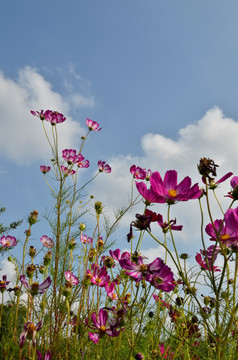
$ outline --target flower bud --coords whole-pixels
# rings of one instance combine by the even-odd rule
[[[186,253],[182,253],[180,256],[180,258],[184,260],[188,259],[188,254]]]
[[[32,264],[33,265],[28,265],[26,269],[26,274],[28,278],[32,278],[36,269],[36,266]]]
[[[28,218],[29,224],[32,225],[36,223],[37,222],[38,214],[39,214],[37,210],[33,210],[30,214],[30,216]]]
[[[45,272],[45,268],[44,265],[41,265],[39,268],[39,272],[42,274],[46,273]]]
[[[80,231],[82,231],[82,232],[86,229],[86,225],[84,223],[80,223],[79,226]]]
[[[43,260],[44,266],[46,266],[47,267],[50,263],[52,258],[52,254],[51,251],[48,251],[45,255]]]
[[[96,250],[93,248],[89,251],[88,256],[89,260],[91,263],[94,259],[96,254]]]
[[[34,258],[36,253],[36,248],[35,250],[34,246],[30,246],[29,250],[29,254],[32,259]]]
[[[96,213],[98,215],[100,215],[102,213],[103,209],[102,202],[98,201],[97,202],[96,201],[94,205]]]
[[[70,250],[74,249],[76,245],[76,242],[74,238],[71,238],[69,242],[68,246]]]

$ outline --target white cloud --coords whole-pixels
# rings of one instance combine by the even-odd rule
[[[85,130],[81,128],[80,124],[68,116],[70,105],[77,105],[78,108],[83,107],[94,107],[94,99],[91,97],[87,98],[77,92],[66,100],[58,93],[53,90],[51,84],[41,76],[35,68],[26,67],[19,71],[19,76],[16,82],[6,77],[0,71],[0,110],[1,114],[0,123],[1,129],[3,129],[0,133],[0,149],[1,155],[19,164],[29,164],[36,160],[47,160],[51,154],[43,132],[41,121],[30,114],[31,109],[36,110],[47,109],[56,110],[63,113],[67,117],[67,121],[57,126],[60,143],[63,148],[79,147],[80,137],[85,134]],[[51,126],[48,122],[46,126],[49,132],[51,132]]]
[[[220,166],[217,171],[218,175],[218,179],[228,171],[232,171],[237,175],[235,166],[237,162],[238,144],[237,140],[238,128],[238,122],[232,119],[225,117],[220,109],[216,107],[209,110],[201,120],[188,125],[179,131],[178,138],[174,140],[163,136],[160,134],[147,134],[142,137],[141,144],[144,154],[139,158],[131,155],[114,157],[107,159],[112,168],[112,174],[103,174],[97,178],[93,186],[93,190],[96,198],[102,201],[108,208],[108,213],[112,214],[115,209],[128,203],[128,197],[130,192],[131,176],[129,170],[131,165],[135,164],[153,171],[159,171],[163,177],[166,170],[174,169],[178,171],[178,179],[179,183],[185,176],[190,176],[193,183],[199,182],[199,186],[204,186],[198,173],[197,169],[197,165],[201,157],[207,157],[211,158]],[[177,217],[177,224],[184,225],[183,231],[176,234],[176,242],[179,246],[188,247],[192,250],[198,251],[202,248],[200,237],[200,211],[197,201],[193,200],[185,203],[179,203],[171,207],[171,218]],[[229,206],[229,200],[223,196],[230,190],[229,179],[223,184],[221,184],[221,189],[217,189],[217,193],[221,202],[225,207]],[[152,210],[162,213],[166,220],[167,206],[162,204],[153,206]],[[222,215],[216,202],[212,200],[212,204],[215,208],[214,217],[222,218]],[[135,209],[131,215],[125,218],[124,223],[129,229],[129,224],[138,210]],[[209,222],[205,205],[205,197],[203,200],[204,207],[205,225]],[[209,197],[213,198],[211,192]],[[137,193],[136,188],[133,192]]]

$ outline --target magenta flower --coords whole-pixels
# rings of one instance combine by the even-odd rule
[[[24,344],[26,339],[32,340],[34,347],[36,344],[36,336],[37,332],[41,329],[43,324],[42,324],[41,320],[36,326],[30,321],[29,321],[24,324],[24,329],[20,335],[20,342],[19,346],[22,348]]]
[[[38,117],[43,121],[45,118],[44,114],[44,110],[39,111],[35,111],[31,110],[31,112],[30,110],[31,114]]]
[[[158,222],[158,223],[162,229],[163,233],[167,233],[169,230],[170,227],[171,229],[172,230],[177,231],[181,231],[183,227],[182,225],[176,225],[176,219],[172,220],[171,219],[169,225],[167,222],[163,222],[163,218],[161,216],[161,218]]]
[[[46,352],[44,359],[43,359],[41,354],[39,350],[36,351],[38,358],[37,356],[37,360],[51,360],[51,354],[49,350]]]
[[[79,158],[76,162],[75,160],[76,165],[80,168],[87,168],[91,165],[90,164],[89,160],[84,160],[84,159],[83,155],[82,157],[79,161]]]
[[[234,174],[231,172],[229,172],[226,174],[218,180],[216,182],[214,178],[209,179],[209,188],[214,190],[215,189],[219,186],[218,185],[226,180],[231,176]],[[206,183],[205,178],[205,176],[203,176],[202,179],[203,183]]]
[[[133,165],[130,167],[130,171],[134,178],[142,180],[146,179],[147,176],[146,169],[142,169],[141,167],[134,165]]]
[[[225,223],[230,230],[238,234],[238,207],[234,209],[228,209],[225,214],[224,219],[225,219]]]
[[[66,168],[68,167],[62,166],[60,167],[62,171],[65,175],[66,176],[70,175],[74,175],[75,174],[75,170],[71,169]]]
[[[86,120],[86,124],[90,132],[91,131],[95,131],[97,132],[101,130],[101,128],[99,128],[99,124],[95,121],[92,120],[88,118]]]
[[[206,256],[204,250],[200,250],[200,255],[198,252],[197,254],[195,257],[195,258],[197,262],[200,266],[202,270],[217,271],[221,271],[218,267],[213,265],[217,257],[218,253],[220,249],[219,247],[214,247],[216,246],[212,245],[210,247],[206,249]]]
[[[54,244],[54,241],[50,238],[48,236],[44,235],[45,236],[42,236],[40,240],[44,246],[48,248],[52,248]]]
[[[230,197],[231,199],[236,200],[238,199],[238,176],[235,176],[231,179],[230,184],[233,190],[226,195],[226,197]]]
[[[105,289],[107,293],[107,296],[113,300],[117,300],[118,298],[115,288],[115,283],[113,280],[110,284],[110,286],[108,282],[105,286]]]
[[[48,110],[47,109],[44,113],[45,120],[51,123],[52,126],[56,125],[56,124],[64,122],[66,120],[66,116],[65,118],[64,115],[56,111]]]
[[[80,239],[83,244],[92,244],[93,243],[93,239],[92,238],[87,236],[88,235],[82,234],[81,233]]]
[[[143,263],[143,260],[141,256],[138,256],[136,263],[126,258],[119,260],[120,266],[126,270],[126,274],[133,278],[135,282],[140,282],[143,278],[148,281],[156,288],[164,291],[169,292],[174,289],[175,286],[174,281],[173,274],[170,268],[166,265],[162,259],[157,258],[151,263],[147,265]]]
[[[65,149],[63,150],[62,151],[62,156],[65,161],[67,161],[68,165],[70,165],[74,162],[76,155],[76,150],[72,149]]]
[[[9,281],[7,281],[7,275],[3,275],[2,278],[2,282],[0,279],[0,292],[3,293],[6,289],[7,285],[11,282]]]
[[[7,247],[9,248],[17,245],[17,241],[15,237],[11,236],[7,235],[9,236],[2,236],[0,240],[0,242],[3,247]]]
[[[178,201],[187,201],[190,199],[197,199],[201,196],[202,192],[196,184],[191,187],[191,181],[190,177],[186,177],[177,185],[177,171],[171,170],[167,171],[163,181],[159,173],[160,172],[155,172],[151,175],[150,182],[151,186],[149,190],[146,188],[145,184],[143,185],[136,183],[137,188],[140,193],[146,200],[150,202],[163,203],[174,204]]]
[[[123,252],[121,255],[120,249],[117,249],[113,251],[111,250],[109,250],[109,252],[112,258],[118,261],[122,259],[126,259],[124,258],[130,259],[130,253],[128,252]]]
[[[50,277],[47,277],[47,278],[40,286],[38,282],[33,282],[30,286],[28,283],[25,275],[21,275],[20,278],[21,283],[24,285],[24,286],[31,294],[33,296],[40,294],[42,294],[48,289],[51,284],[51,280]]]
[[[99,162],[98,160],[98,164],[99,172],[111,173],[109,172],[111,172],[111,168],[108,164],[107,165],[105,161],[100,160]]]
[[[74,275],[73,274],[71,271],[66,271],[64,274],[65,278],[67,281],[71,286],[76,285],[79,283],[79,279]]]
[[[87,270],[87,274],[88,276],[88,273],[91,278],[91,283],[92,283],[99,286],[100,287],[105,287],[106,284],[110,282],[110,276],[108,275],[106,267],[104,266],[100,268],[99,267],[98,265],[94,263],[92,266],[92,268],[93,272],[92,272],[89,270]]]
[[[48,166],[41,165],[40,167],[40,171],[44,174],[45,174],[51,170],[51,168],[52,167]]]
[[[114,324],[110,324],[107,328],[108,314],[107,310],[101,309],[100,308],[98,316],[96,313],[92,313],[91,318],[91,320],[93,324],[90,326],[88,325],[89,328],[97,330],[97,333],[88,332],[89,338],[89,339],[93,341],[96,345],[99,340],[99,338],[105,335],[106,334],[110,336],[111,337],[117,337],[122,329],[117,330],[118,326],[118,323]],[[88,321],[85,322],[88,323]]]
[[[218,219],[214,221],[214,228],[211,222],[206,226],[205,230],[208,235],[210,236],[210,240],[212,241],[216,241],[219,239],[220,242],[227,244],[229,244],[234,241],[238,240],[238,234],[229,228],[223,220],[219,219],[218,221]]]

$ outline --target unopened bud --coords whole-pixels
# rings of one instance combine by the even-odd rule
[[[36,223],[37,222],[38,214],[39,214],[37,210],[33,210],[30,214],[30,216],[28,218],[29,224],[32,225]]]

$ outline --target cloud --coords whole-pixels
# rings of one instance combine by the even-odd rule
[[[159,134],[148,133],[143,136],[141,142],[143,153],[142,157],[136,157],[130,154],[126,156],[119,156],[108,158],[107,160],[112,168],[112,173],[97,177],[92,189],[96,198],[103,202],[108,209],[108,214],[113,214],[113,210],[126,205],[130,196],[131,182],[130,166],[134,164],[153,171],[159,171],[163,177],[166,170],[174,169],[178,171],[178,179],[179,183],[185,176],[191,176],[193,184],[198,182],[201,187],[205,185],[201,181],[201,177],[197,170],[197,165],[201,157],[207,157],[211,158],[220,166],[218,169],[218,179],[229,171],[236,171],[235,165],[237,162],[238,144],[237,140],[238,128],[238,122],[230,118],[225,117],[221,109],[215,107],[206,112],[203,118],[184,127],[178,133],[177,139],[172,139]],[[190,200],[192,201],[177,204],[171,207],[171,218],[177,217],[177,224],[184,225],[182,233],[177,232],[176,237],[177,244],[197,251],[201,248],[200,231],[200,211],[197,200]],[[230,190],[229,179],[217,191],[218,196],[225,208],[229,206],[229,200],[223,196]],[[143,206],[138,209],[134,209],[132,213],[123,220],[122,225],[126,225],[129,230],[130,221],[134,220],[134,216],[138,211],[143,211]],[[153,211],[160,212],[166,220],[167,214],[167,206],[162,204],[157,204],[152,207]],[[214,210],[214,218],[221,218],[222,214],[217,203],[213,198],[211,192],[210,196]],[[204,213],[205,219],[205,224],[209,222],[206,209]],[[134,197],[138,192],[134,187]],[[202,202],[205,210],[205,197]]]
[[[11,160],[20,165],[28,165],[37,160],[45,160],[49,158],[50,154],[49,148],[42,129],[41,121],[30,114],[31,109],[36,110],[47,109],[56,110],[63,113],[67,117],[67,121],[61,124],[57,127],[60,142],[63,148],[79,147],[80,137],[85,134],[85,131],[78,122],[72,119],[69,115],[69,110],[71,105],[77,106],[77,108],[90,107],[94,107],[94,100],[92,96],[86,97],[78,93],[71,94],[65,98],[60,94],[53,90],[51,83],[46,80],[36,69],[29,67],[25,67],[19,71],[18,79],[15,81],[6,77],[0,71],[0,113],[1,111],[0,126],[4,130],[0,132],[0,150],[1,156]],[[49,133],[51,132],[51,125],[47,123],[46,126]]]

